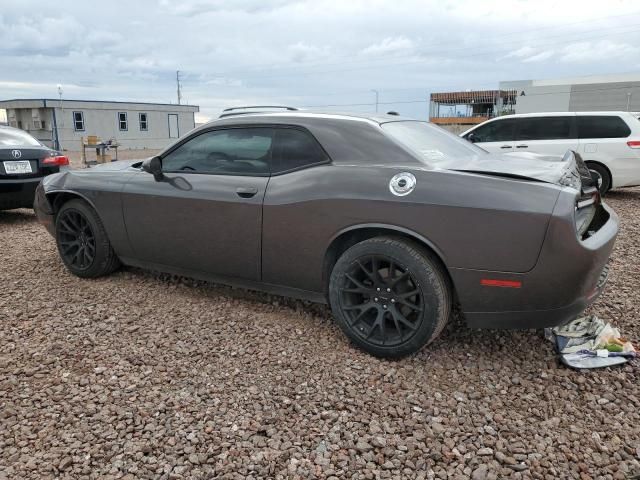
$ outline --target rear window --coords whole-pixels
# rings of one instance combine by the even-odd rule
[[[582,139],[603,138],[626,138],[632,133],[627,124],[619,116],[583,116],[579,115],[577,118],[578,136]]]
[[[12,129],[8,129],[0,128],[0,146],[42,146],[35,138],[25,132],[18,130]]]
[[[437,165],[438,161],[450,157],[464,157],[486,155],[486,151],[455,135],[439,127],[426,122],[414,121],[397,121],[382,124],[382,129],[395,140],[416,154],[425,164]]]
[[[318,143],[309,133],[295,129],[288,128],[276,130],[275,151],[272,172],[277,173],[298,169],[328,161],[328,158]]]
[[[546,140],[567,139],[571,138],[571,121],[572,117],[568,116],[557,116],[553,117],[529,117],[516,119],[517,125],[515,138],[520,141],[531,140]]]

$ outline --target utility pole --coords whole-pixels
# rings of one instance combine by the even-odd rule
[[[375,94],[375,110],[376,114],[378,112],[379,98],[379,92],[376,90],[372,89],[371,91]]]
[[[177,96],[177,102],[179,106],[181,103],[181,89],[180,76],[180,72],[178,69],[176,72]]]
[[[64,119],[63,94],[63,89],[61,84],[57,84],[57,89],[59,97],[59,106],[61,114],[60,122],[59,126],[55,116],[55,107],[53,110],[53,118],[55,125],[55,148],[61,151],[60,136],[59,128],[62,129],[62,135],[64,135]]]

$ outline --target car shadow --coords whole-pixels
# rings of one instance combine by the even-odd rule
[[[36,218],[35,214],[33,210],[25,209],[18,209],[14,210],[0,210],[0,225],[10,225],[32,221],[35,222]]]
[[[612,190],[606,193],[604,197],[605,202],[610,199],[621,200],[640,199],[640,188],[633,188],[629,189],[625,188],[620,189]]]
[[[413,355],[395,360],[384,360],[392,363],[403,362],[422,364],[436,361],[441,362],[446,361],[449,366],[478,361],[484,365],[490,365],[504,360],[505,356],[531,364],[534,369],[545,368],[550,360],[557,362],[553,345],[544,338],[542,330],[516,330],[472,329],[467,326],[462,313],[456,307],[447,326],[440,336],[430,345]],[[326,323],[327,328],[334,323],[334,318],[328,305],[320,304],[262,292],[231,287],[174,275],[131,268],[126,270],[136,275],[152,277],[160,281],[185,287],[190,295],[205,296],[214,301],[221,298],[239,300],[257,305],[272,305],[285,312],[304,314],[297,317],[299,321],[310,321]],[[335,335],[340,337],[335,341],[347,341],[336,327]],[[353,351],[361,352],[353,345]],[[474,352],[475,358],[472,358],[470,352]],[[476,354],[482,352],[481,358]],[[300,328],[305,328],[301,322]]]

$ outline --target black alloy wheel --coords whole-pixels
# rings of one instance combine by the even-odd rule
[[[329,281],[329,300],[337,324],[355,345],[373,355],[383,357],[396,358],[414,353],[431,342],[442,332],[450,316],[452,295],[449,279],[439,261],[432,252],[421,245],[403,238],[381,236],[365,240],[352,246],[343,253],[334,265]]]
[[[55,223],[56,230],[55,235],[58,250],[62,260],[68,270],[75,275],[85,278],[94,278],[111,273],[120,266],[120,262],[110,243],[105,229],[99,217],[93,208],[86,201],[79,199],[72,199],[63,204],[57,213]]]
[[[95,259],[96,253],[96,238],[89,222],[80,211],[71,209],[67,209],[58,217],[58,240],[60,247],[60,253],[65,263],[75,269],[81,270],[85,270],[91,267]]]
[[[416,280],[407,267],[399,264],[390,257],[382,255],[370,255],[355,260],[345,274],[343,283],[340,288],[342,308],[352,329],[366,341],[375,345],[393,347],[403,343],[416,333],[422,320],[421,312],[425,309],[423,296]]]

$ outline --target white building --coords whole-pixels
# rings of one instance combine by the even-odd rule
[[[556,111],[640,111],[640,72],[630,74],[618,74],[539,80],[502,81],[499,85],[500,90],[514,90],[518,92],[515,105],[515,113],[528,113]]]
[[[113,140],[126,149],[161,149],[177,138],[183,135],[195,127],[195,113],[199,111],[199,107],[191,105],[162,104],[131,102],[38,99],[16,99],[0,101],[0,109],[5,109],[8,124],[26,131],[45,144],[59,149],[76,151],[81,149],[81,139],[90,136],[96,136],[103,141]]]

